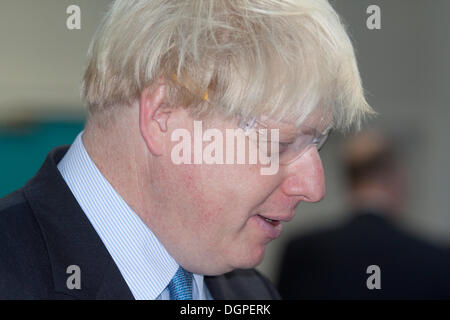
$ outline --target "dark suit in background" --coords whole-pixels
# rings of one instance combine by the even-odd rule
[[[327,230],[296,238],[289,243],[281,263],[278,288],[283,299],[450,299],[450,261],[449,252],[431,245],[412,236],[397,228],[379,214],[368,212],[359,212],[347,223],[335,229]],[[370,275],[365,272],[370,265],[379,265],[381,273],[381,289],[368,290],[366,283]]]
[[[64,181],[57,168],[57,164],[68,150],[67,146],[55,149],[50,153],[37,175],[22,188],[0,200],[0,299],[133,299],[133,296],[115,263]],[[238,270],[219,276],[205,276],[205,282],[214,299],[278,299],[279,295],[269,282],[255,270]],[[81,270],[81,289],[68,289],[67,280],[71,274],[66,272],[69,265],[78,265]]]

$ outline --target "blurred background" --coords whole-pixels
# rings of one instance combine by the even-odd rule
[[[402,214],[395,218],[395,224],[416,237],[437,245],[450,247],[450,212],[448,203],[450,186],[450,35],[450,0],[332,0],[331,2],[347,26],[355,47],[368,101],[380,115],[365,125],[382,132],[393,145],[407,177],[407,200]],[[79,98],[80,83],[86,61],[86,54],[91,37],[111,0],[1,0],[0,8],[0,196],[4,196],[22,185],[35,174],[51,149],[62,144],[70,144],[82,128],[86,110]],[[349,135],[333,134],[321,153],[326,177],[327,195],[320,204],[303,203],[299,205],[295,219],[284,227],[283,237],[269,245],[265,260],[258,268],[272,280],[278,283],[280,266],[287,242],[294,238],[328,228],[336,228],[349,219],[351,213],[348,189],[344,178],[342,150],[344,141]],[[81,9],[81,30],[67,30],[66,25],[66,7],[77,4]],[[381,10],[381,30],[370,30],[366,27],[367,9],[371,5],[378,5]]]

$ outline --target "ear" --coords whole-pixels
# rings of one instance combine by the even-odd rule
[[[154,86],[145,88],[141,94],[139,109],[139,121],[140,131],[150,152],[157,156],[161,155],[163,152],[165,134],[167,131],[167,124],[171,111],[165,109],[166,87],[164,83],[159,83],[156,87]]]

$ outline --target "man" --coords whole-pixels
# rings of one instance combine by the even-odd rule
[[[344,128],[356,123],[371,110],[364,98],[352,45],[337,15],[327,1],[308,0],[286,1],[239,1],[119,0],[114,2],[93,39],[83,85],[83,95],[89,111],[86,127],[71,146],[53,150],[36,176],[23,188],[3,199],[0,205],[0,296],[4,298],[163,299],[275,299],[280,297],[269,282],[252,268],[262,261],[267,243],[281,235],[281,221],[290,221],[300,201],[316,202],[322,199],[325,190],[323,172],[317,148],[325,141],[330,127]],[[238,143],[218,143],[233,129]],[[260,161],[250,162],[251,154],[259,155]],[[198,127],[212,129],[203,136]],[[196,138],[192,144],[188,136]],[[265,171],[270,166],[276,170]]]
[[[450,258],[448,250],[434,246],[410,234],[396,225],[395,220],[405,211],[407,188],[405,169],[396,154],[398,146],[393,144],[391,139],[376,131],[366,131],[347,140],[343,149],[344,159],[344,170],[349,186],[349,197],[352,208],[352,215],[349,220],[336,228],[324,230],[300,237],[289,242],[281,265],[279,289],[283,298],[288,299],[450,299],[450,277],[448,272],[450,265]]]

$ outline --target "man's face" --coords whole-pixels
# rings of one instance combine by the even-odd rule
[[[171,158],[171,151],[178,142],[171,141],[170,137],[175,129],[186,128],[194,139],[193,119],[185,115],[170,117],[164,154],[156,159],[157,163],[153,171],[151,191],[159,199],[157,204],[149,203],[150,206],[157,207],[158,213],[154,221],[146,221],[169,252],[179,264],[192,272],[209,275],[220,274],[239,268],[252,268],[263,260],[266,245],[281,234],[281,223],[290,221],[295,213],[295,208],[301,201],[316,202],[323,198],[325,191],[323,168],[316,147],[311,147],[299,158],[288,165],[281,165],[277,173],[272,175],[261,175],[261,164],[174,164]],[[217,120],[202,123],[205,130],[211,128],[219,129],[225,138],[225,129],[237,129],[236,122]],[[293,128],[278,126],[281,141]],[[192,158],[195,151],[192,143]],[[274,221],[265,221],[266,217]],[[203,146],[210,144],[204,141]]]

